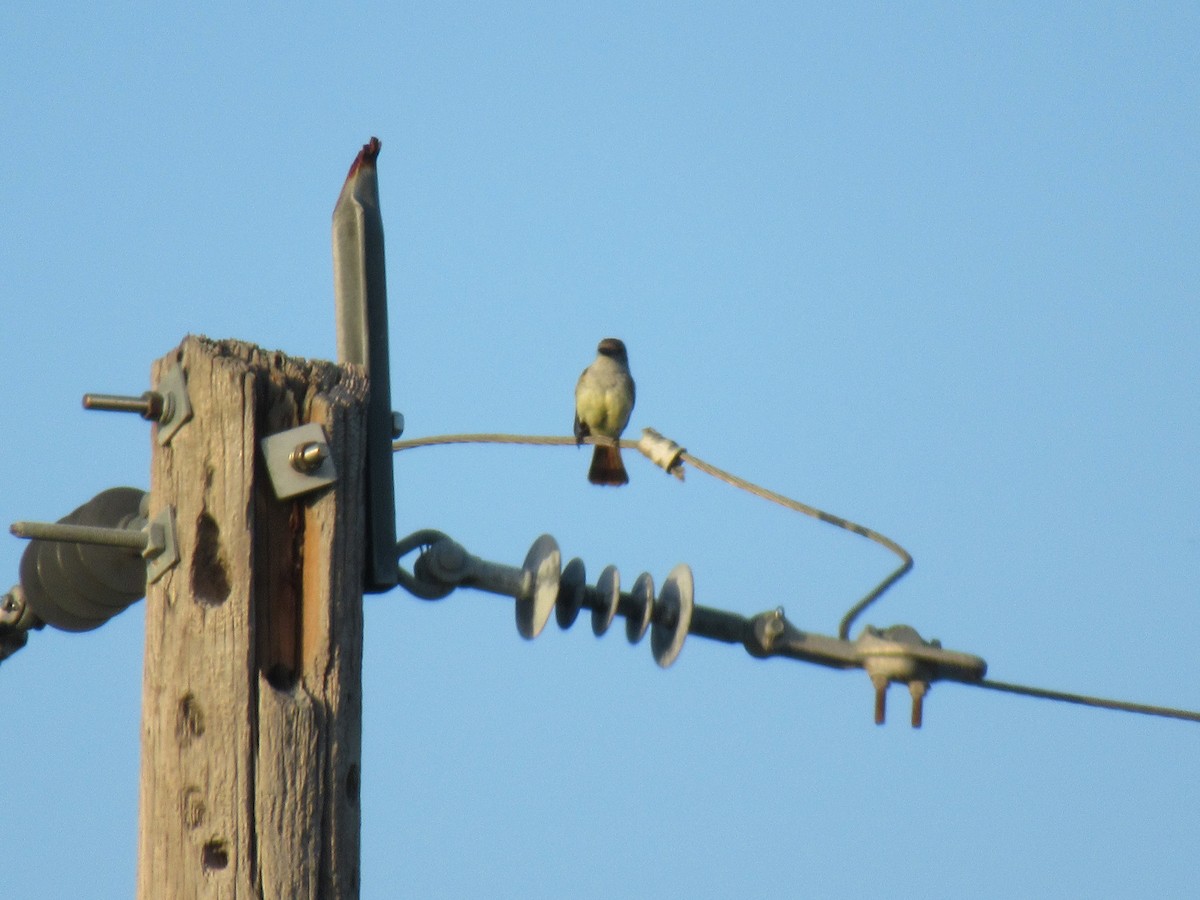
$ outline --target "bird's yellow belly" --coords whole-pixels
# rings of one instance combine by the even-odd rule
[[[603,436],[615,437],[624,429],[631,412],[631,406],[619,391],[605,391],[601,392],[585,392],[586,396],[579,397],[577,408],[580,419],[587,424],[592,433]]]

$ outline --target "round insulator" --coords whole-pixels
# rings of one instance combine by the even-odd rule
[[[602,571],[595,587],[595,602],[592,609],[592,628],[595,636],[601,636],[608,630],[617,612],[620,596],[620,577],[616,566],[609,565]]]
[[[631,644],[636,644],[644,637],[649,627],[654,607],[654,584],[652,576],[648,573],[642,573],[636,579],[628,599],[628,612],[626,616],[626,636]]]
[[[552,536],[544,534],[535,541],[527,555],[522,568],[531,582],[531,589],[523,595],[516,598],[515,612],[519,634],[528,639],[536,637],[544,627],[558,598],[561,567],[561,554],[557,544]]]
[[[682,562],[672,569],[664,584],[655,609],[654,622],[651,631],[651,646],[654,657],[659,666],[665,668],[670,666],[678,656],[688,632],[694,607],[694,582],[691,568]]]
[[[145,595],[146,585],[146,562],[137,551],[123,548],[82,544],[62,544],[75,550],[73,556],[81,562],[83,571],[117,595],[127,598],[121,608]],[[144,523],[143,505],[147,494],[135,488],[119,487],[107,490],[98,495],[73,514],[74,524],[115,528],[125,527],[131,523]]]
[[[42,540],[33,540],[25,550],[20,567],[21,581],[28,605],[41,620],[62,630],[84,631],[96,628],[144,595],[146,575],[145,562],[137,551],[124,548]],[[146,493],[135,488],[120,487],[105,490],[58,522],[65,524],[119,529],[138,525]]]
[[[39,564],[58,568],[53,575],[48,574],[42,579],[47,588],[53,580],[60,585],[63,579],[71,586],[67,593],[56,593],[56,602],[77,616],[106,620],[145,595],[146,565],[138,550],[65,542],[51,542],[39,552]],[[141,509],[147,494],[134,488],[113,488],[103,492],[61,520],[60,524],[113,528],[136,527],[143,523]]]
[[[555,609],[556,620],[561,629],[567,629],[574,623],[582,607],[586,585],[586,572],[584,562],[577,557],[568,562],[562,573]]]
[[[73,589],[61,576],[56,562],[51,562],[49,558],[55,549],[50,542],[32,541],[23,554],[19,568],[20,580],[28,605],[42,621],[62,630],[77,632],[90,630],[100,626],[108,618],[82,614],[71,609],[68,601],[60,604],[60,599],[73,593]],[[47,559],[43,562],[43,550]]]
[[[104,620],[124,609],[143,595],[144,590],[127,593],[114,590],[106,585],[81,559],[78,551],[82,545],[61,542],[46,542],[39,550],[39,571],[43,573],[43,584],[54,593],[58,604],[79,616]],[[144,583],[145,562],[135,551],[125,551],[130,558],[128,564],[142,574]]]

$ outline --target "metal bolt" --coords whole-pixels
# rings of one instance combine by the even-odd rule
[[[146,548],[149,541],[147,532],[116,528],[37,522],[15,522],[10,527],[10,531],[14,536],[29,539],[119,547],[142,551]]]
[[[392,411],[392,435],[393,439],[397,439],[401,437],[405,428],[405,420],[403,414],[397,411]]]
[[[164,421],[170,418],[173,412],[173,404],[168,396],[153,391],[146,391],[139,397],[86,393],[83,398],[83,408],[90,410],[94,410],[138,413],[143,418],[150,421]]]
[[[307,441],[295,446],[288,458],[289,463],[293,469],[304,474],[311,474],[318,470],[329,457],[329,451],[327,445],[316,441]]]
[[[928,683],[915,680],[909,683],[909,688],[912,699],[912,706],[911,725],[914,729],[918,729],[922,727],[923,714],[923,699],[928,690]]]
[[[438,562],[445,571],[457,573],[464,569],[468,561],[468,554],[462,546],[454,542],[446,541],[437,544]]]
[[[887,677],[872,675],[871,680],[875,690],[875,696],[874,719],[876,725],[884,725],[886,718],[886,695],[889,683]]]

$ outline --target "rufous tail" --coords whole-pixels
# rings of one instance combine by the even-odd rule
[[[618,486],[627,484],[629,480],[622,460],[619,448],[615,447],[596,445],[594,449],[591,465],[588,474],[588,480],[593,484]]]

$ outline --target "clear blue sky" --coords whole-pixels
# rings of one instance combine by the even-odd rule
[[[378,134],[391,301],[392,395],[412,437],[462,431],[569,434],[574,381],[603,335],[625,339],[639,390],[631,431],[651,425],[715,464],[886,533],[911,550],[917,566],[863,621],[910,624],[949,647],[984,656],[997,679],[1197,709],[1197,573],[1200,569],[1200,314],[1200,16],[1192,4],[521,4],[386,4],[317,12],[223,4],[181,12],[16,2],[0,11],[2,366],[0,521],[58,518],[110,484],[147,485],[150,438],[144,422],[80,410],[84,391],[141,393],[152,362],[190,333],[245,339],[300,356],[334,356],[329,219],[343,176],[360,144]],[[666,673],[616,631],[597,641],[585,624],[522,641],[507,601],[466,591],[428,605],[399,592],[366,600],[363,898],[766,896],[1185,897],[1200,883],[1200,726],[935,684],[921,732],[909,730],[899,688],[886,727],[873,726],[868,680],[693,639]],[[682,485],[632,456],[630,487],[605,491],[585,483],[586,452],[570,449],[416,449],[396,458],[398,531],[441,527],[479,555],[516,564],[544,530],[594,575],[614,562],[627,580],[690,562],[700,602],[750,614],[782,605],[800,627],[832,634],[843,611],[893,567],[892,556],[861,539],[748,498],[695,472]],[[135,879],[142,605],[89,635],[42,632],[0,670],[2,897],[130,897]],[[23,542],[1,537],[0,569],[14,581]]]

